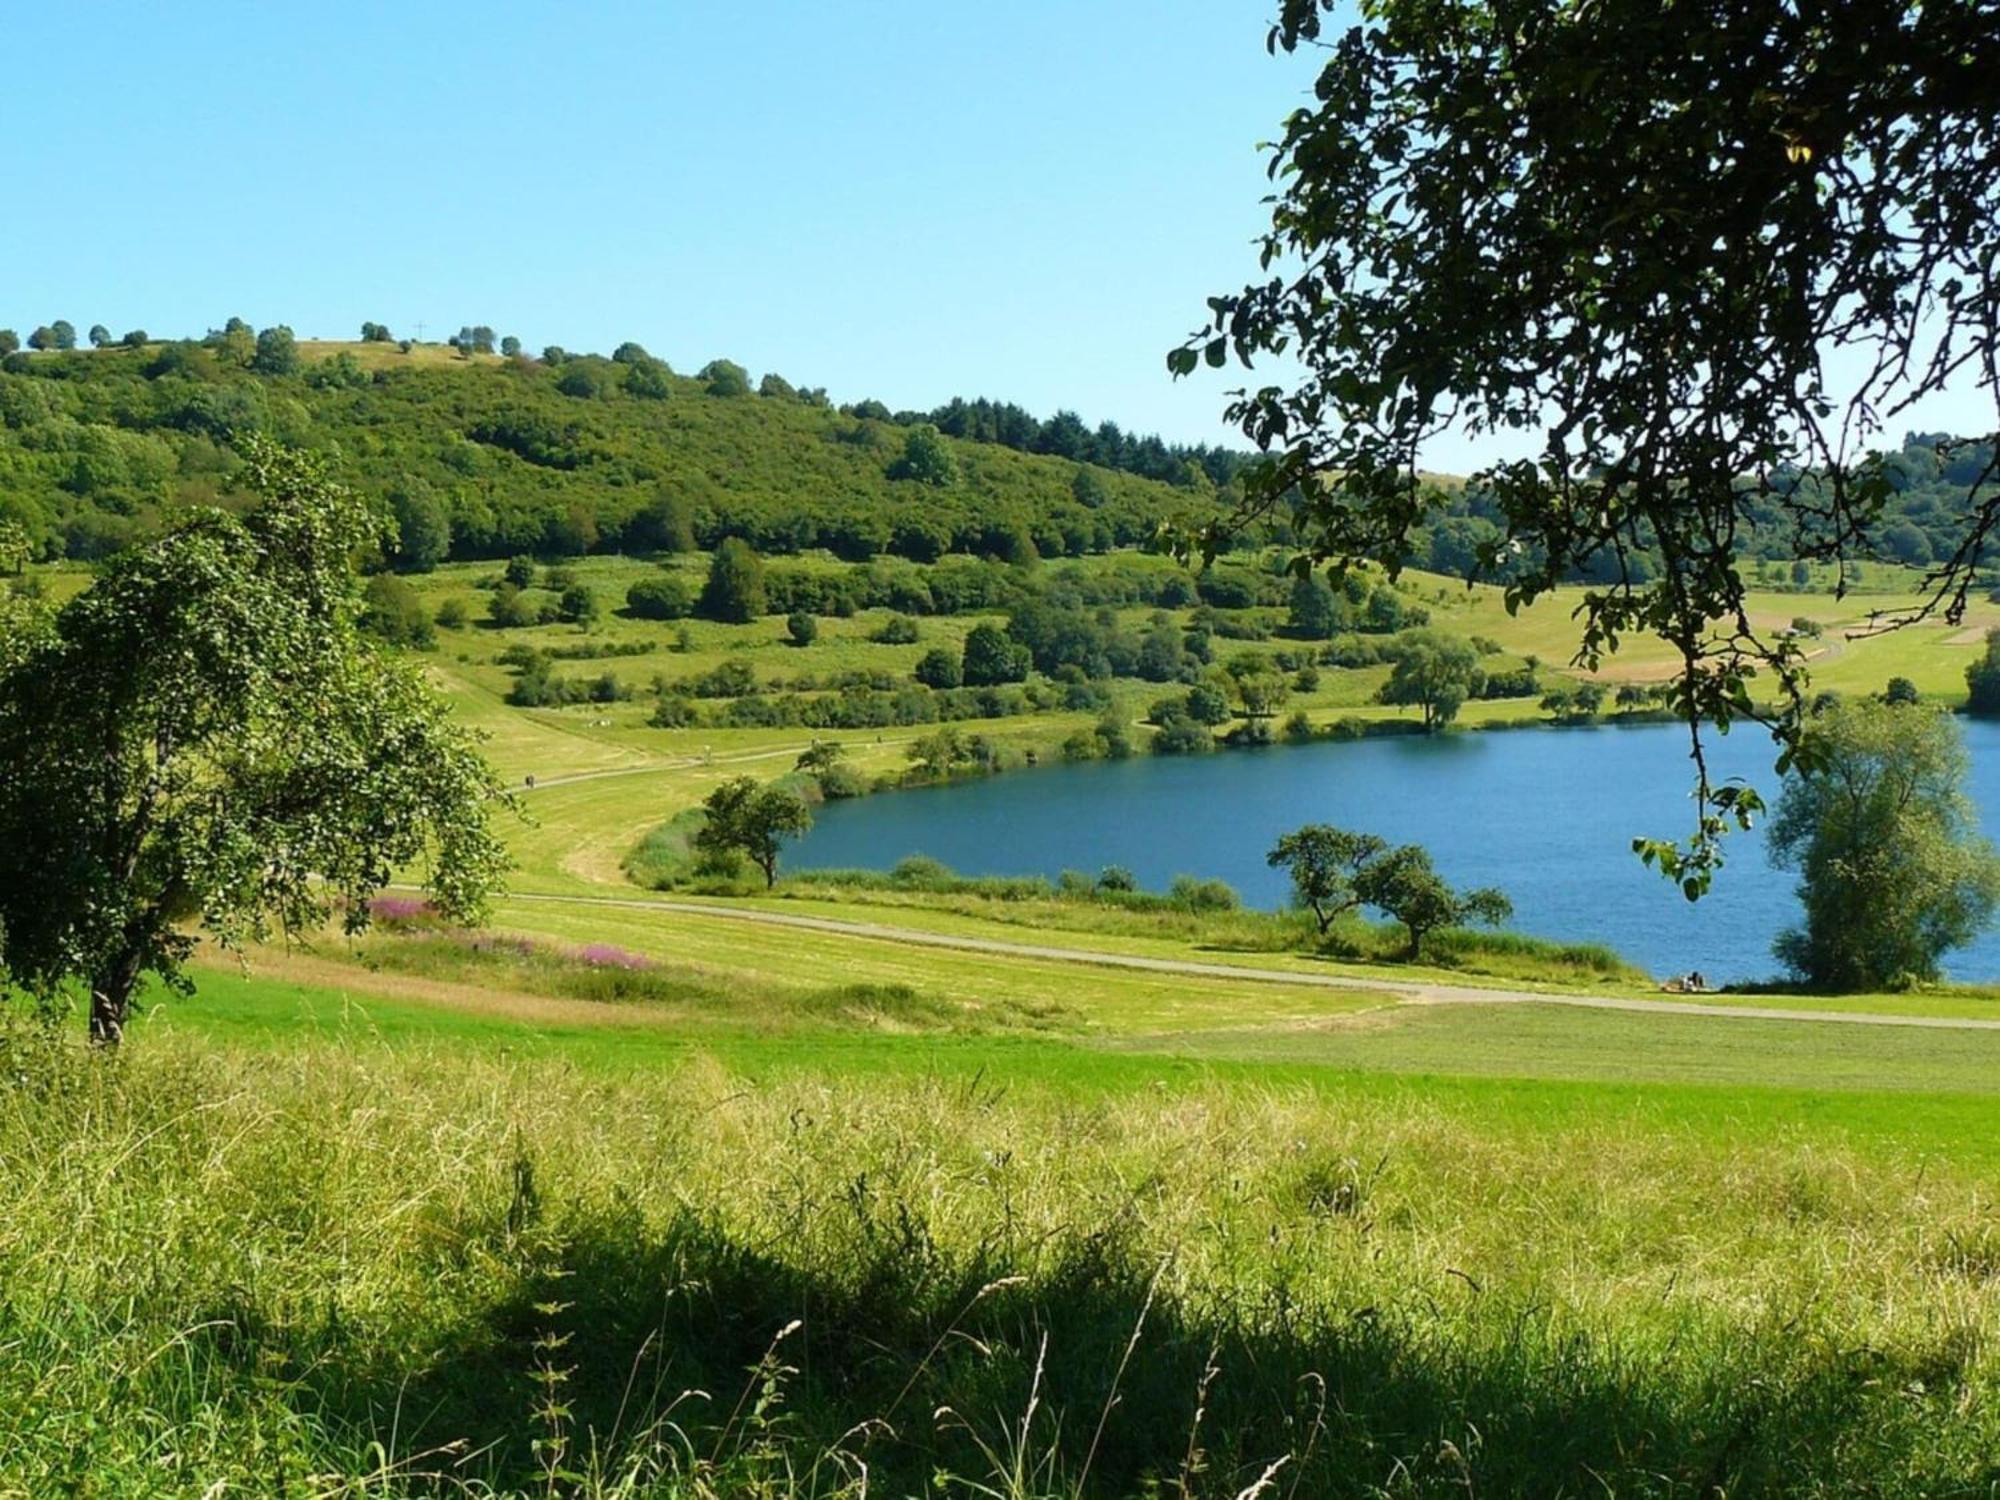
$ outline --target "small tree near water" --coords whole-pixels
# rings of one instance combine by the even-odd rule
[[[1281,837],[1266,858],[1269,866],[1288,870],[1297,901],[1314,915],[1320,933],[1324,935],[1338,916],[1363,902],[1353,883],[1362,869],[1389,849],[1385,841],[1373,835],[1350,832],[1322,824],[1310,824]]]
[[[1363,903],[1382,911],[1405,926],[1409,941],[1406,956],[1413,960],[1420,956],[1425,939],[1435,931],[1477,921],[1494,927],[1504,923],[1513,915],[1511,903],[1504,893],[1492,887],[1456,892],[1436,873],[1427,850],[1413,844],[1389,850],[1365,865],[1354,877],[1354,890]]]
[[[765,874],[767,889],[774,887],[781,842],[810,830],[812,819],[803,798],[782,786],[761,786],[753,777],[739,777],[719,785],[703,802],[708,819],[692,838],[696,848],[709,855],[741,854],[751,860]]]
[[[54,1008],[74,981],[88,986],[92,1039],[115,1045],[144,974],[178,986],[198,930],[227,946],[319,929],[338,911],[350,933],[366,926],[369,900],[400,868],[425,863],[433,902],[452,919],[476,920],[506,865],[488,815],[503,794],[476,749],[413,666],[368,644],[358,628],[363,605],[349,559],[378,547],[382,528],[362,501],[328,479],[322,460],[250,440],[244,472],[261,502],[245,516],[196,510],[156,541],[116,557],[98,581],[42,624],[0,640],[0,910],[7,980]]]

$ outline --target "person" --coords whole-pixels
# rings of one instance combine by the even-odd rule
[[[534,789],[536,784],[535,776],[531,773],[525,775],[525,787],[530,790]]]
[[[1693,970],[1688,977],[1688,985],[1691,990],[1698,992],[1705,991],[1707,987],[1705,978],[1699,970]]]

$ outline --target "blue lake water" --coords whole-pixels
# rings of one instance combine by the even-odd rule
[[[1048,875],[1122,864],[1155,889],[1182,873],[1224,879],[1251,905],[1276,908],[1288,899],[1286,878],[1264,864],[1276,836],[1307,822],[1323,822],[1429,848],[1444,875],[1459,885],[1498,885],[1513,898],[1516,930],[1554,939],[1603,942],[1657,975],[1700,969],[1714,982],[1773,977],[1772,938],[1797,919],[1794,875],[1767,865],[1760,832],[1730,835],[1727,864],[1710,895],[1692,906],[1629,851],[1634,835],[1684,838],[1692,824],[1687,734],[1678,725],[1475,732],[1056,766],[944,787],[910,790],[828,805],[786,859],[793,868],[886,867],[919,852],[968,874]],[[1973,790],[1989,837],[2000,837],[2000,723],[1966,722]],[[1710,757],[1714,776],[1744,776],[1775,801],[1772,742],[1752,729],[1715,741]],[[1953,978],[2000,981],[2000,931],[1945,961]]]

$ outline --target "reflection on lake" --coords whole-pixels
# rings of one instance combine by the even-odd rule
[[[1678,726],[1457,733],[1055,767],[826,805],[814,830],[787,857],[792,868],[887,867],[906,855],[923,852],[967,874],[1045,874],[1123,864],[1153,889],[1182,872],[1225,879],[1252,905],[1277,907],[1288,898],[1286,879],[1264,863],[1277,835],[1306,822],[1323,822],[1429,847],[1445,877],[1460,885],[1498,885],[1514,899],[1515,929],[1553,939],[1604,942],[1657,975],[1699,968],[1714,981],[1773,976],[1772,938],[1796,919],[1795,876],[1767,866],[1761,833],[1732,835],[1714,893],[1692,906],[1629,851],[1634,835],[1684,837],[1692,824],[1687,732]],[[2000,723],[1966,723],[1972,758],[1971,788],[1990,837],[2000,831]],[[1714,743],[1712,774],[1747,777],[1774,802],[1773,746],[1760,731],[1744,730]],[[1966,980],[2000,980],[2000,932],[1946,959],[1950,974]]]

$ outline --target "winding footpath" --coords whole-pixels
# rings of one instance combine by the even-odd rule
[[[646,910],[990,955],[1207,978],[1356,991],[1395,996],[1407,1003],[1437,1005],[1553,1005],[1584,1009],[1707,1018],[1832,1023],[1965,1031],[2000,1031],[2000,1019],[1825,1010],[1523,990],[1345,975],[1306,973],[965,936],[889,925],[734,906],[634,897],[509,893],[505,902]]]

